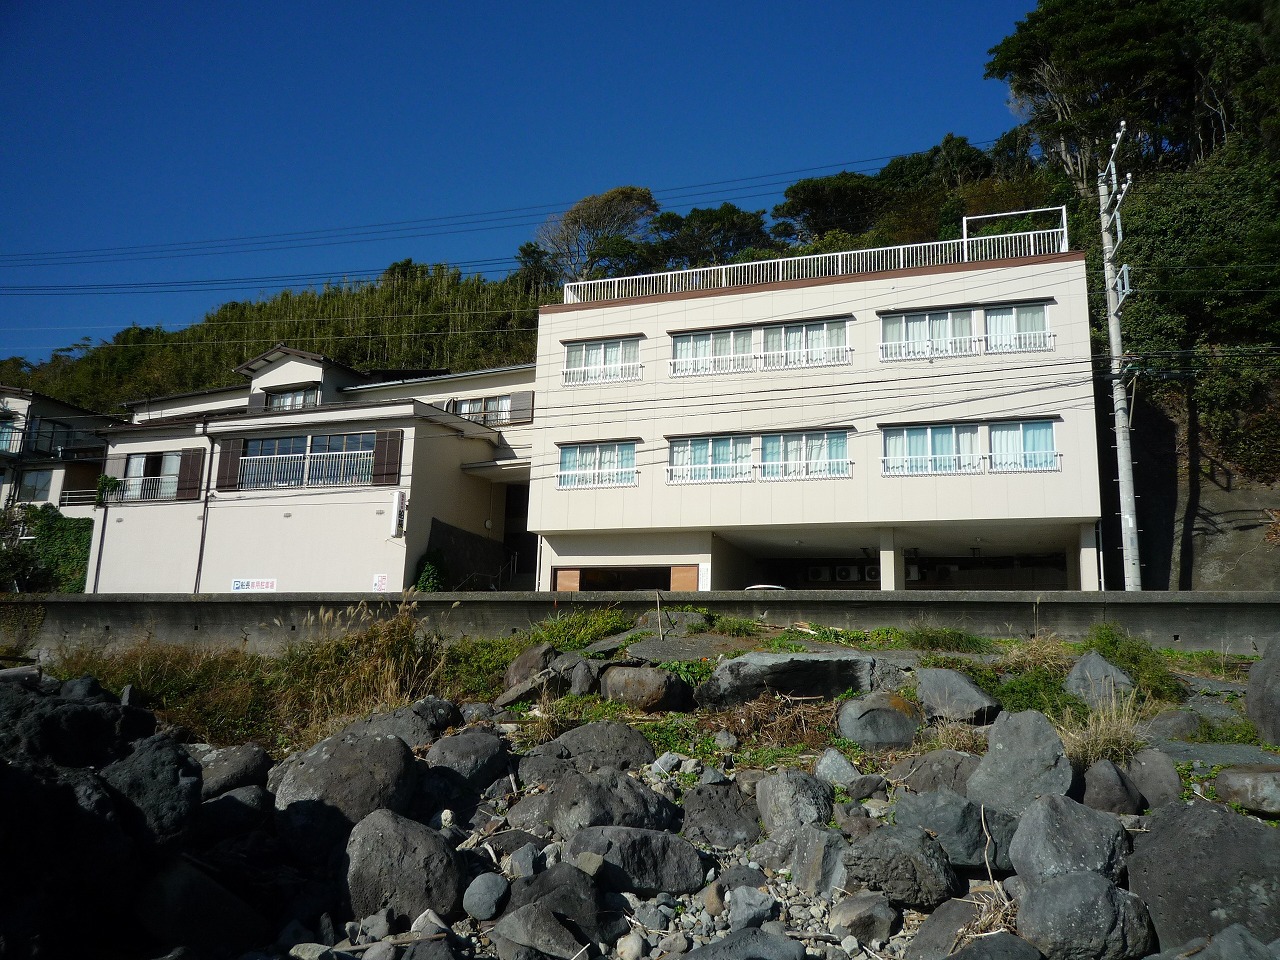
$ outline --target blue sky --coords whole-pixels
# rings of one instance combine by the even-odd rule
[[[1033,0],[921,1],[907,4],[711,2],[614,5],[600,2],[347,4],[224,0],[216,4],[10,0],[0,13],[0,355],[38,359],[85,336],[97,341],[134,322],[177,328],[197,321],[222,302],[377,271],[404,257],[499,273],[545,217],[583,197],[622,184],[649,186],[667,210],[734,203],[767,211],[794,179],[852,168],[872,172],[889,156],[929,148],[950,131],[982,145],[1014,125],[1003,84],[981,79],[987,53],[1034,5]]]

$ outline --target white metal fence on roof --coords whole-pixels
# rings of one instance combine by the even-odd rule
[[[1068,238],[1065,219],[1055,228],[936,242],[786,258],[634,276],[574,282],[564,286],[564,302],[571,304],[717,289],[749,285],[844,276],[902,269],[1039,256],[1068,251]]]

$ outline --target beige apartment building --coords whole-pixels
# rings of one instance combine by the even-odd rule
[[[88,578],[89,591],[167,593],[397,591],[414,583],[425,554],[447,557],[450,587],[548,590],[931,589],[1099,589],[1099,474],[1084,256],[1068,250],[1064,221],[1056,229],[567,284],[563,303],[541,309],[536,364],[452,375],[438,371],[365,374],[283,344],[241,365],[242,386],[134,403],[131,422],[102,430],[109,447]]]
[[[540,535],[538,587],[545,590],[630,589],[721,590],[760,586],[831,589],[978,588],[1099,589],[1097,526],[1101,510],[1084,255],[1066,251],[1065,225],[1057,230],[569,284],[564,304],[544,307],[540,316],[537,372],[538,428],[532,436],[529,528]]]

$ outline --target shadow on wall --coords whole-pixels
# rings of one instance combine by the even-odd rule
[[[438,552],[447,563],[449,582],[445,589],[484,590],[498,586],[497,580],[508,561],[509,551],[501,541],[483,537],[446,523],[436,518],[432,518],[427,551],[428,555]]]

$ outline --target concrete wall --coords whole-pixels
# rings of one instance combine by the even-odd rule
[[[663,602],[696,604],[726,615],[750,617],[781,625],[802,621],[844,628],[933,625],[955,627],[991,637],[1025,637],[1044,629],[1069,640],[1083,636],[1094,622],[1115,622],[1160,648],[1258,654],[1280,637],[1280,593],[1129,594],[1056,592],[1037,595],[1022,593],[875,592],[860,594],[814,591],[749,593],[735,592],[663,594]],[[52,651],[63,645],[129,643],[143,639],[196,644],[237,644],[258,652],[276,652],[289,643],[355,622],[365,614],[386,617],[395,614],[401,597],[363,593],[330,595],[294,594],[224,596],[84,595],[45,598],[0,596],[0,641],[22,641],[29,649]],[[636,613],[653,608],[655,598],[649,593],[461,593],[418,595],[415,612],[445,636],[503,636],[557,613],[611,605]]]

